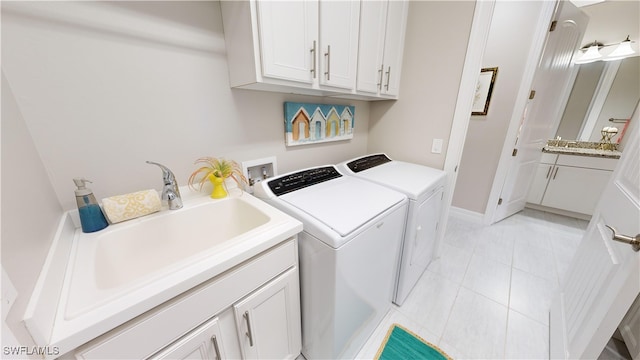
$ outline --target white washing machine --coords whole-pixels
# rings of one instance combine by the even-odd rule
[[[390,308],[394,289],[395,271],[404,229],[408,200],[403,193],[357,178],[343,175],[333,166],[324,166],[290,173],[256,184],[255,195],[272,205],[302,221],[304,229],[299,235],[299,251],[303,346],[302,353],[308,360],[325,359],[354,358]]]
[[[401,306],[433,258],[434,247],[438,234],[438,225],[441,212],[443,195],[446,178],[444,171],[416,164],[392,160],[383,153],[366,156],[346,161],[337,166],[339,170],[346,174],[371,181],[406,194],[409,199],[406,227],[399,263],[394,298],[394,303]]]

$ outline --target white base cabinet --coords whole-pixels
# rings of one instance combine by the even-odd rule
[[[575,155],[544,154],[537,170],[527,197],[527,203],[587,215],[592,215],[595,208],[617,162],[617,159],[591,157]]]
[[[291,269],[264,287],[258,290],[241,301],[234,306],[235,317],[242,351],[244,359],[294,359],[300,354],[301,332],[299,317],[300,311],[298,277],[297,269]]]
[[[217,317],[208,321],[163,350],[149,358],[153,360],[170,359],[212,359],[219,360],[228,358],[223,345],[222,337],[223,335],[220,328],[218,319]]]
[[[81,359],[245,359],[295,359],[301,352],[301,323],[299,283],[297,238],[296,236],[155,308],[91,341],[63,357]]]

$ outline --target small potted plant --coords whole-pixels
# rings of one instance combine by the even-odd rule
[[[196,160],[194,164],[201,164],[203,165],[192,173],[189,178],[188,183],[190,187],[195,189],[197,183],[197,190],[200,191],[207,180],[211,182],[213,186],[211,197],[217,199],[223,198],[227,196],[227,191],[224,183],[227,178],[231,177],[242,190],[242,184],[246,184],[247,181],[239,165],[234,161],[221,158],[207,157],[203,157]]]

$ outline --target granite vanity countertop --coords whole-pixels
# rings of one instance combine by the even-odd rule
[[[603,150],[601,144],[598,142],[574,141],[560,140],[549,140],[542,150],[542,152],[557,154],[568,155],[587,156],[591,157],[610,158],[617,159],[621,157],[621,152],[617,150],[617,144],[612,144],[615,150]]]

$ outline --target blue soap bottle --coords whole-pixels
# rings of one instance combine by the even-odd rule
[[[91,181],[84,179],[76,178],[72,180],[78,188],[75,191],[76,200],[79,212],[82,230],[85,233],[89,233],[101,230],[107,227],[108,223],[91,189],[86,188],[86,183]]]

